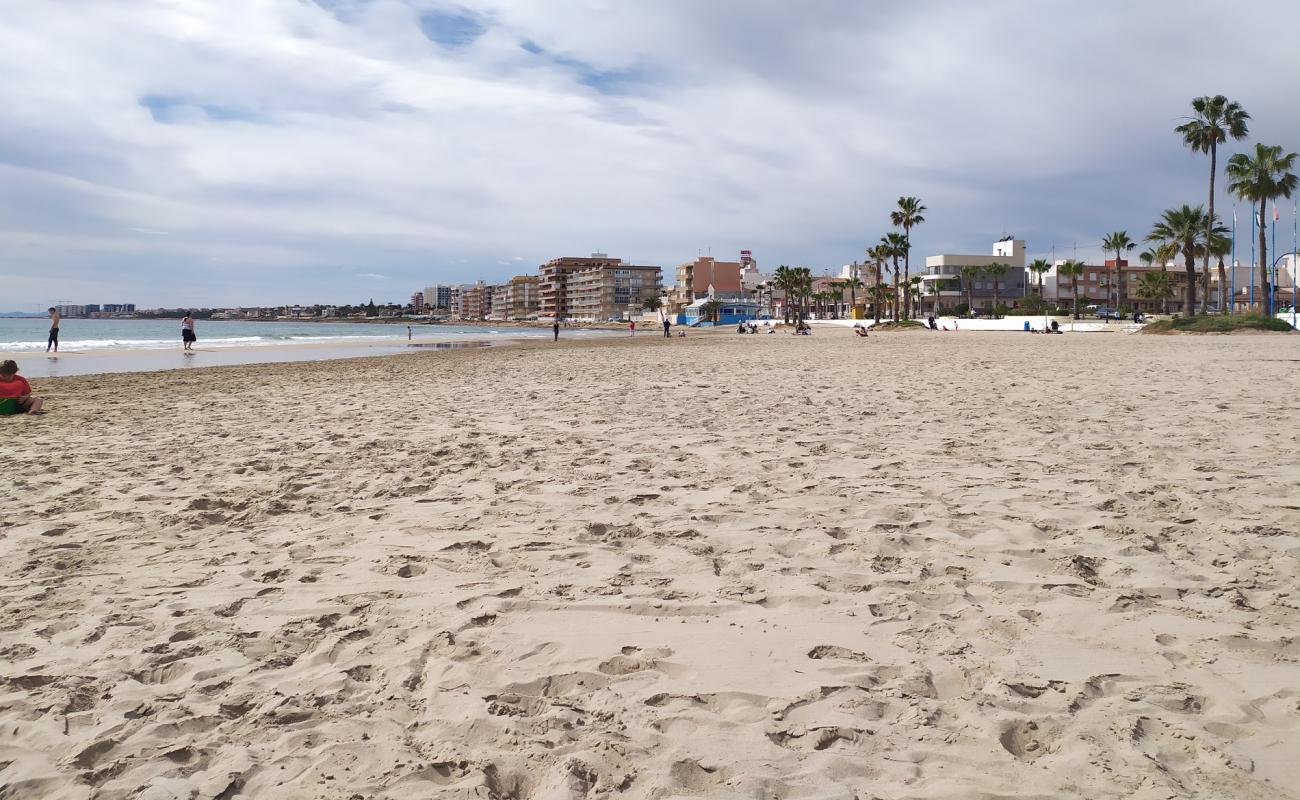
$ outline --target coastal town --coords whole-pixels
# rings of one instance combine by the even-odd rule
[[[554,258],[539,266],[536,273],[515,275],[504,281],[428,285],[400,303],[140,310],[132,304],[56,305],[63,318],[144,317],[194,315],[215,320],[409,319],[464,322],[577,322],[671,321],[681,326],[734,325],[739,321],[789,319],[797,313],[809,319],[899,320],[939,316],[995,318],[1020,314],[1081,315],[1107,317],[1185,313],[1186,271],[1161,244],[1142,251],[1137,259],[1118,257],[1092,264],[1070,259],[1028,259],[1025,241],[1006,234],[993,242],[987,253],[943,253],[925,256],[924,266],[914,272],[906,268],[907,247],[891,248],[887,242],[867,250],[867,258],[815,275],[811,269],[783,267],[764,272],[750,250],[741,250],[734,261],[703,255],[676,265],[672,282],[666,282],[662,266],[635,263],[603,253]],[[1275,310],[1294,307],[1296,267],[1293,252],[1281,253],[1264,281],[1254,265],[1236,260],[1224,265],[1225,253],[1217,253],[1207,272],[1199,260],[1192,266],[1209,312],[1244,311],[1263,306],[1267,284]],[[1122,230],[1106,238],[1124,254],[1135,248]],[[784,271],[803,269],[803,283],[782,281]]]

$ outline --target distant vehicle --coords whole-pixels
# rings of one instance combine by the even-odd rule
[[[1095,312],[1097,317],[1104,320],[1118,320],[1122,319],[1122,316],[1116,309],[1107,307],[1098,307]]]

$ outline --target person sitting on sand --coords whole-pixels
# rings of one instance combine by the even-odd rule
[[[43,406],[43,398],[32,395],[31,388],[27,380],[18,374],[18,366],[14,360],[6,360],[0,363],[0,400],[14,400],[19,411],[31,414],[40,414]]]
[[[856,336],[863,337],[868,337],[868,332],[866,328],[859,324],[854,324],[854,332]]]

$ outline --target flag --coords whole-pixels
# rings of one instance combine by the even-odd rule
[[[1273,209],[1273,219],[1275,222],[1279,220],[1279,214],[1278,207],[1275,201]]]

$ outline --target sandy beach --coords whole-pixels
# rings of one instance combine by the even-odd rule
[[[581,798],[1300,798],[1300,439],[1300,336],[1189,337],[898,333],[859,338],[820,327],[813,337],[717,334],[667,340],[650,335],[362,359],[34,380],[48,415],[0,418],[8,472],[0,524],[0,799],[471,798],[566,800]]]

